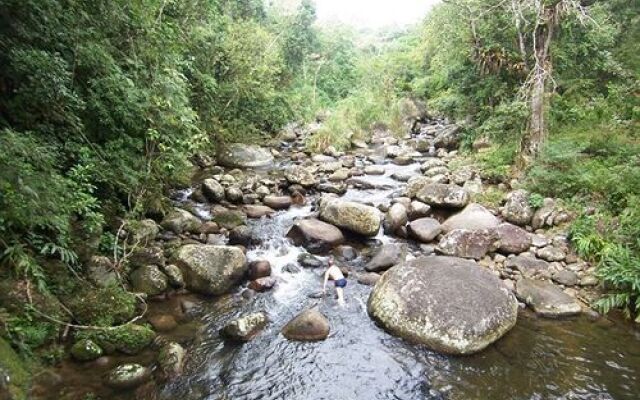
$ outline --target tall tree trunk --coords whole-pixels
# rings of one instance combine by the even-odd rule
[[[557,21],[557,2],[554,6],[546,7],[542,6],[541,13],[534,31],[534,46],[535,64],[532,71],[532,79],[530,83],[529,102],[530,113],[528,129],[521,141],[517,162],[517,167],[522,170],[529,166],[539,154],[547,137],[546,114],[547,83],[552,71],[552,62],[550,52],[550,46],[553,38],[555,25]]]

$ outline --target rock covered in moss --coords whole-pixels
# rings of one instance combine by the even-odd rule
[[[106,381],[107,385],[116,389],[130,389],[138,386],[150,379],[151,375],[151,371],[147,368],[139,364],[132,363],[130,364],[123,364],[113,369],[107,374]]]
[[[90,331],[84,331],[80,333],[78,339],[87,339],[94,342],[103,349],[105,353],[112,353],[116,351],[130,355],[134,355],[139,353],[153,342],[156,335],[154,331],[147,325],[142,325],[128,324],[122,326],[100,330]]]
[[[118,286],[110,286],[105,288],[84,287],[64,298],[65,305],[72,311],[75,318],[79,323],[87,325],[109,326],[121,324],[131,319],[135,315],[137,300],[135,296]]]
[[[164,292],[168,287],[168,277],[155,265],[147,265],[136,270],[129,276],[134,289],[139,292],[152,296],[158,295]]]
[[[176,234],[180,234],[184,232],[190,232],[197,233],[200,227],[201,221],[197,217],[185,210],[178,208],[174,208],[174,210],[167,215],[161,223],[162,227],[175,233]]]
[[[238,226],[246,224],[247,218],[245,214],[240,211],[230,210],[220,210],[214,215],[213,220],[215,222],[220,226],[226,229],[230,230]]]
[[[129,221],[127,226],[127,230],[129,233],[129,240],[133,243],[144,246],[154,240],[157,235],[159,234],[160,228],[154,220],[148,219],[138,221]]]
[[[26,399],[26,391],[29,384],[29,375],[27,372],[27,368],[22,360],[9,344],[0,336],[0,399]]]
[[[77,360],[82,361],[87,361],[94,360],[102,356],[103,352],[102,348],[90,339],[83,339],[78,341],[72,346],[71,351],[72,356]]]

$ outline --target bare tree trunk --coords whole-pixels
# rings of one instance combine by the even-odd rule
[[[555,25],[557,21],[557,4],[548,8],[543,6],[540,1],[540,14],[533,33],[535,64],[532,71],[532,78],[530,84],[530,93],[529,98],[530,116],[528,129],[521,141],[517,162],[517,167],[522,170],[529,166],[539,154],[547,138],[546,113],[546,91],[548,79],[551,75],[552,65],[550,53],[550,46],[553,38]]]

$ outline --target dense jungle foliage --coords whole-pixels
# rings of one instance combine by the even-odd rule
[[[255,141],[274,136],[289,121],[310,121],[322,110],[327,115],[321,130],[308,140],[310,149],[349,146],[352,139],[364,139],[376,128],[404,134],[406,118],[420,114],[411,99],[425,101],[429,114],[458,120],[465,132],[465,148],[485,175],[499,183],[517,176],[534,195],[564,198],[579,216],[570,232],[580,254],[598,264],[602,279],[611,293],[601,304],[604,310],[622,306],[631,316],[640,311],[640,190],[639,83],[640,2],[619,1],[450,0],[437,5],[420,25],[403,32],[378,32],[376,41],[349,27],[316,26],[313,2],[304,0],[295,10],[266,5],[262,0],[102,0],[0,0],[0,248],[3,275],[57,296],[71,296],[82,288],[61,281],[59,273],[81,274],[88,251],[112,253],[120,219],[162,214],[166,189],[186,182],[195,153],[212,154],[226,142]],[[549,54],[543,64],[546,136],[533,163],[517,166],[519,150],[531,127],[531,74],[541,66],[534,37],[544,34],[549,38]],[[37,325],[34,310],[0,310],[2,334],[26,352],[35,349],[61,332],[51,321]],[[127,311],[133,301],[126,292],[103,293]],[[554,9],[552,36],[535,13]],[[494,143],[490,149],[476,154],[471,144],[481,137]],[[111,325],[119,322],[100,315],[95,319]]]

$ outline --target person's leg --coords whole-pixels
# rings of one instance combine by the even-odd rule
[[[345,304],[344,297],[344,293],[343,288],[339,287],[336,287],[336,291],[338,296],[338,302],[340,305],[344,305]]]

